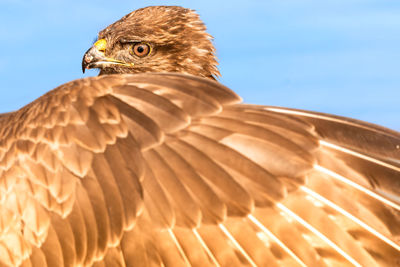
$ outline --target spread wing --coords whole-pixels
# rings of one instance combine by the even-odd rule
[[[216,82],[180,74],[142,74],[105,76],[79,80],[62,85],[20,110],[0,117],[0,259],[2,265],[17,266],[72,266],[76,265],[121,266],[371,266],[381,265],[394,266],[400,264],[400,134],[374,125],[329,115],[279,108],[237,104],[240,100],[233,92]]]

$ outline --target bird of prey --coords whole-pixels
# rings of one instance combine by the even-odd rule
[[[193,10],[177,7],[155,6],[136,10],[109,26],[98,34],[98,39],[83,57],[82,69],[99,68],[100,75],[63,84],[17,111],[0,115],[0,266],[319,266],[400,266],[400,133],[373,124],[326,114],[277,107],[242,104],[239,96],[215,80],[219,75],[211,37],[205,31],[205,26]]]

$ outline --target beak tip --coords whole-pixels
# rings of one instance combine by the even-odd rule
[[[82,71],[84,74],[87,66],[86,60],[85,62],[85,57],[84,55],[81,66],[82,67]]]

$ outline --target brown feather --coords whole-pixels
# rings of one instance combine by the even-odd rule
[[[62,85],[17,111],[0,115],[0,266],[298,266],[397,266],[400,261],[400,133],[359,121],[330,115],[282,108],[239,104],[240,99],[235,93],[213,80],[218,74],[213,46],[203,24],[193,11],[177,7],[150,7],[135,11],[103,30],[98,36],[107,40],[105,56],[133,64],[103,66],[101,74],[120,73],[78,80]],[[147,42],[153,49],[149,56],[140,59],[130,54],[132,42]],[[122,74],[166,71],[182,73],[158,73]]]
[[[1,189],[3,207],[2,238],[17,240],[18,225],[24,224],[24,250],[12,249],[16,242],[3,243],[2,263],[13,261],[34,264],[45,257],[48,264],[106,263],[158,265],[162,263],[218,265],[262,265],[266,264],[322,266],[326,264],[346,264],[352,261],[366,265],[396,263],[388,260],[399,255],[398,242],[400,217],[395,198],[389,198],[380,192],[396,193],[397,161],[396,154],[382,154],[371,145],[358,148],[356,139],[349,143],[333,132],[327,140],[319,134],[328,126],[318,121],[327,118],[312,113],[302,116],[269,108],[235,104],[235,95],[213,82],[175,74],[147,74],[143,75],[87,79],[80,86],[75,82],[54,91],[55,97],[60,97],[60,90],[84,90],[85,106],[90,104],[84,125],[74,120],[60,127],[52,120],[53,128],[47,128],[48,135],[38,135],[33,131],[28,132],[21,127],[14,127],[14,137],[3,142]],[[379,138],[389,146],[397,141],[397,134],[354,122],[350,124],[335,117],[335,122],[362,129],[358,133]],[[352,185],[336,180],[320,168],[326,168],[388,199],[389,204],[364,193]],[[24,110],[27,123],[40,125],[40,113],[35,112],[35,104],[41,108],[50,106],[37,101]],[[165,137],[148,139],[144,147],[141,135],[128,121],[136,121],[144,131]],[[381,235],[373,233],[331,203],[343,208],[352,216],[364,221]],[[17,145],[20,136],[25,140],[34,140],[35,146]],[[170,93],[162,94],[162,79],[172,81],[166,85]],[[180,118],[165,124],[166,116]],[[314,199],[323,196],[323,208]],[[60,112],[76,112],[71,108],[63,107]],[[24,201],[20,192],[29,193]],[[209,98],[211,106],[201,104]],[[24,260],[24,255],[31,255],[30,261]],[[51,102],[51,92],[44,99]],[[143,105],[135,103],[136,95]],[[20,195],[19,201],[14,201],[16,194]],[[29,116],[30,109],[36,116]],[[90,92],[93,83],[96,90]],[[186,93],[183,84],[190,89]],[[127,88],[133,88],[134,95]],[[20,116],[12,115],[10,120]]]

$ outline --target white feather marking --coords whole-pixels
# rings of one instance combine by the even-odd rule
[[[302,111],[290,110],[282,109],[275,107],[266,107],[265,110],[268,110],[280,113],[297,115],[307,117],[316,118],[324,120],[337,122],[342,123],[346,123],[347,125],[351,125],[359,128],[370,129],[372,128],[366,126],[354,123],[349,121],[345,121],[342,119],[332,117],[323,115],[321,114],[315,114]]]
[[[356,183],[352,181],[347,178],[340,175],[332,171],[321,166],[316,164],[315,166],[314,164],[314,169],[326,174],[335,179],[347,184],[360,191],[370,196],[375,199],[384,203],[400,211],[400,206],[397,204],[379,195],[371,190]]]
[[[195,236],[198,240],[201,245],[205,250],[207,254],[215,265],[215,266],[220,267],[220,265],[216,259],[207,245],[204,241],[199,234],[196,229],[192,229],[192,233],[193,232]]]
[[[358,267],[363,266],[359,263],[349,255],[337,245],[327,237],[307,222],[299,216],[282,204],[278,203],[276,206],[306,228],[317,236],[325,242],[333,249],[337,252],[352,264]]]
[[[185,253],[176,237],[171,229],[168,229],[168,233],[169,233],[177,248],[184,261],[187,266],[192,266],[189,261]]]
[[[384,242],[391,246],[395,249],[399,251],[400,251],[400,246],[379,232],[362,221],[345,210],[339,206],[335,204],[329,200],[320,195],[314,191],[304,186],[302,186],[299,188],[312,197],[332,208],[343,215],[362,227],[363,228],[380,239]]]
[[[304,267],[308,267],[307,266],[300,258],[298,258],[296,254],[291,250],[277,237],[264,226],[261,222],[256,219],[253,215],[249,214],[248,217],[251,222],[252,222],[261,230],[271,239],[276,243],[286,252],[300,265]]]
[[[194,47],[191,49],[195,51],[193,52],[200,54],[200,55],[209,53],[209,51],[205,49],[202,49]]]
[[[234,245],[246,259],[249,263],[251,266],[256,267],[258,267],[257,266],[251,258],[241,246],[228,230],[224,225],[220,224],[218,226],[231,241]]]
[[[351,150],[334,144],[327,142],[323,140],[320,140],[319,143],[323,146],[331,148],[336,150],[341,151],[359,158],[366,160],[393,170],[400,172],[400,168],[387,163],[382,161],[368,156]]]

